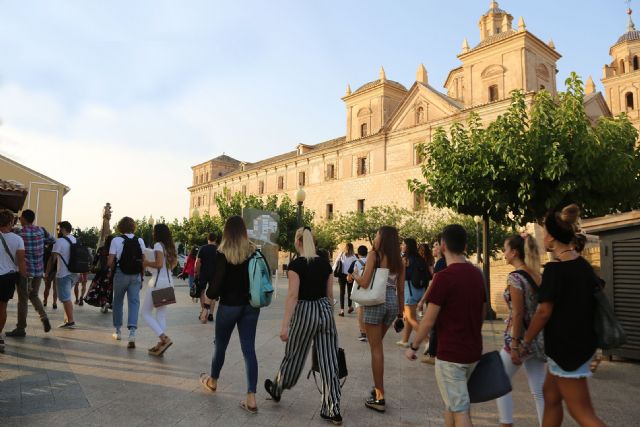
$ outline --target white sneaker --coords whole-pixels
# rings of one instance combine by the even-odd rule
[[[117,331],[112,334],[112,338],[115,340],[121,340],[121,332],[119,331]]]
[[[396,344],[397,345],[404,348],[408,348],[410,344],[408,343],[410,342],[405,342],[401,340],[399,341],[397,341]]]

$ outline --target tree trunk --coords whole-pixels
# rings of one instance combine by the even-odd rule
[[[486,320],[496,320],[496,314],[492,307],[491,302],[490,270],[490,262],[489,235],[490,231],[489,222],[489,217],[486,213],[483,217],[483,256],[484,254],[483,263],[483,272],[485,280],[486,291],[487,295],[487,313]]]

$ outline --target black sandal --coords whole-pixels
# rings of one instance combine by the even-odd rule
[[[265,389],[270,396],[273,401],[278,402],[280,401],[281,396],[278,396],[275,392],[275,385],[272,380],[268,379],[266,379],[264,383]]]

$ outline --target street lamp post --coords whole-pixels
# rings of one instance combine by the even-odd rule
[[[480,216],[474,216],[474,220],[476,224],[476,262],[478,265],[483,262],[482,261],[482,252],[481,237],[480,239],[481,233],[481,229],[482,217]]]
[[[148,220],[148,224],[150,228],[150,232],[149,245],[152,246],[153,244],[153,229],[155,222],[155,221],[152,215],[151,214]]]
[[[306,197],[306,193],[301,185],[296,193],[296,200],[298,208],[297,211],[297,224],[300,228],[303,224],[303,204]]]

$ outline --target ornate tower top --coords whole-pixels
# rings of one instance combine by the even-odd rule
[[[481,18],[479,22],[480,34],[480,41],[481,43],[487,39],[498,34],[504,33],[512,30],[512,26],[513,16],[504,10],[500,8],[496,1],[492,1],[490,4],[489,9]]]

